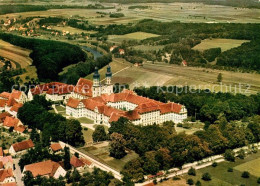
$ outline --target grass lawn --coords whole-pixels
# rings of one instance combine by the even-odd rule
[[[192,176],[186,175],[183,176],[186,180],[190,178],[194,180],[195,184],[198,180],[200,180],[203,186],[211,185],[214,186],[221,185],[225,186],[238,185],[244,184],[250,186],[257,185],[257,176],[255,176],[251,174],[249,179],[245,179],[247,178],[242,178],[241,175],[243,171],[248,171],[256,169],[259,169],[259,162],[258,164],[256,163],[260,161],[255,162],[255,164],[249,162],[253,161],[258,160],[260,159],[260,152],[257,152],[259,153],[248,155],[244,160],[238,159],[236,159],[236,162],[225,162],[227,161],[218,164],[218,166],[214,168],[215,167],[210,166],[202,169],[196,170],[197,174],[196,176]],[[207,172],[212,176],[212,180],[210,181],[203,181],[201,178],[202,174],[206,173]],[[227,171],[229,167],[233,168],[233,172],[229,172]],[[258,172],[257,175],[260,171],[256,171]],[[238,169],[236,168],[239,167]]]
[[[146,51],[157,51],[162,49],[165,47],[162,45],[153,46],[141,45],[136,45],[138,46],[134,46],[133,49],[137,50]]]
[[[119,171],[121,171],[126,163],[131,160],[137,158],[139,155],[134,152],[131,152],[126,155],[126,156],[121,159],[116,159],[112,157],[109,156],[109,146],[98,147],[92,146],[90,147],[82,148],[81,150],[82,152],[86,151],[89,153],[90,153],[113,168]]]
[[[56,107],[57,111],[60,112],[65,112],[67,110],[65,108],[59,105],[57,106]]]
[[[84,130],[84,126],[82,130],[84,138],[84,139],[86,143],[91,142],[93,142],[92,135],[94,131],[88,128],[87,130]]]
[[[77,118],[77,120],[81,123],[93,124],[94,122],[94,121],[90,119],[85,117],[80,117],[82,118]]]
[[[222,51],[223,52],[231,49],[237,47],[242,46],[240,45],[246,42],[250,42],[248,40],[244,40],[228,39],[204,39],[206,40],[202,40],[202,42],[194,47],[192,48],[195,50],[203,51],[208,49],[215,48],[216,48],[220,47]]]
[[[153,33],[139,32],[133,32],[135,33],[131,33],[123,35],[109,35],[108,37],[108,41],[114,43],[119,43],[123,41],[124,40],[143,40],[149,38],[155,37],[159,37],[161,35],[151,34]]]
[[[260,156],[258,159],[252,160],[248,162],[241,164],[233,168],[235,169],[242,172],[242,171],[246,170],[251,174],[257,177],[260,177]]]

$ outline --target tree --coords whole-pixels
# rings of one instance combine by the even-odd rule
[[[187,181],[188,186],[189,185],[193,185],[194,183],[193,179],[189,178]]]
[[[213,162],[215,163],[212,163],[212,167],[217,167],[218,163],[217,165],[217,162]]]
[[[107,134],[106,134],[104,126],[98,125],[95,129],[95,130],[92,135],[93,141],[97,142],[102,141],[108,140],[107,139]]]
[[[124,177],[123,180],[126,182],[139,182],[143,180],[144,178],[144,171],[142,167],[143,167],[143,160],[142,162],[141,158],[136,158],[138,159],[134,159],[126,163],[121,173],[122,173]]]
[[[188,171],[188,175],[196,176],[196,171],[192,166]]]
[[[30,138],[34,143],[35,141],[35,143],[40,141],[40,136],[36,130],[37,129],[33,128],[30,134]]]
[[[222,74],[223,73],[219,73],[217,77],[217,82],[220,82],[218,83],[222,82],[223,79]]]
[[[34,178],[31,172],[30,171],[26,171],[25,170],[24,175],[22,179],[22,181],[23,181],[25,186],[29,186],[33,185],[34,181]]]
[[[228,161],[234,162],[235,160],[235,154],[233,150],[229,149],[227,149],[224,154],[225,159]]]
[[[195,185],[197,186],[201,186],[202,185],[200,181],[198,180]]]
[[[65,126],[65,130],[66,142],[73,146],[81,146],[85,143],[82,131],[82,128],[80,122],[77,120],[69,119],[71,120],[67,120],[63,123],[67,126]]]
[[[126,154],[125,150],[126,140],[124,139],[122,134],[116,133],[112,133],[110,137],[111,138],[110,147],[109,152],[110,150],[110,156],[115,157],[113,158],[119,159],[123,158]]]
[[[160,169],[160,164],[156,161],[155,156],[156,156],[156,152],[154,151],[150,151],[145,153],[144,162],[143,168],[146,174],[149,174],[156,175]]]
[[[70,158],[70,151],[69,147],[65,147],[64,150],[65,154],[64,155],[64,168],[67,170],[71,169]]]
[[[233,168],[229,167],[227,171],[229,172],[233,172]]]
[[[242,149],[240,149],[237,153],[239,154],[237,155],[240,159],[244,159],[246,155],[244,150]]]
[[[257,182],[259,185],[260,183],[260,177],[258,177]]]
[[[171,167],[172,161],[173,160],[171,156],[170,155],[170,151],[166,148],[160,148],[156,153],[155,157],[156,161],[160,164],[160,170],[167,170]]]
[[[210,181],[211,179],[211,175],[209,173],[205,173],[202,175],[202,179],[205,181]]]
[[[74,170],[72,173],[71,178],[73,183],[80,181],[81,176],[78,171],[79,170],[75,169]]]
[[[248,171],[244,171],[241,176],[241,177],[245,178],[249,178],[250,177],[250,173]]]

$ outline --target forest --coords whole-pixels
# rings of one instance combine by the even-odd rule
[[[143,40],[138,44],[149,45],[164,45],[163,49],[156,52],[144,52],[139,50],[137,51],[130,47],[136,45],[136,42],[128,42],[124,43],[125,47],[129,47],[126,51],[126,57],[141,57],[153,61],[159,58],[166,52],[172,54],[172,58],[170,62],[180,64],[182,60],[186,60],[191,66],[203,66],[215,68],[220,67],[225,68],[223,69],[233,68],[238,70],[260,71],[260,36],[258,32],[260,28],[260,24],[227,24],[219,23],[213,24],[199,23],[161,22],[149,19],[140,21],[136,24],[120,25],[110,25],[105,28],[103,27],[98,28],[99,33],[94,35],[98,37],[105,37],[108,35],[121,35],[140,31],[150,33],[161,35],[160,36]],[[222,53],[217,49],[205,53],[192,49],[195,45],[199,44],[202,40],[211,38],[239,39],[242,40],[250,40],[250,42],[245,43],[241,46]],[[217,65],[206,64],[215,59],[216,57]]]
[[[52,81],[58,79],[58,73],[62,71],[63,68],[69,65],[77,63],[81,61],[86,61],[87,57],[86,53],[82,51],[80,47],[66,43],[55,41],[35,39],[26,38],[10,34],[0,33],[0,38],[5,41],[18,46],[32,50],[30,56],[33,60],[33,65],[36,66],[38,76],[41,81]]]

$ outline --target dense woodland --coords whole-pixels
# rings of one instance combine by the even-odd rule
[[[155,175],[160,170],[167,170],[173,167],[180,167],[185,163],[197,161],[214,154],[224,153],[226,149],[231,149],[247,145],[255,142],[259,142],[260,138],[260,124],[259,126],[260,116],[252,117],[246,125],[238,125],[234,122],[228,122],[224,116],[204,130],[199,131],[191,135],[183,133],[177,134],[174,127],[174,123],[170,122],[166,122],[161,126],[157,125],[143,126],[134,126],[131,122],[124,118],[120,118],[117,122],[112,122],[109,132],[111,136],[116,134],[125,147],[126,148],[133,150],[141,156],[139,158],[129,161],[125,166],[121,173],[124,175],[124,182],[137,182],[143,180],[143,176],[149,174]],[[120,150],[116,148],[114,152],[115,153]]]
[[[229,121],[234,120],[238,120],[255,115],[260,114],[260,94],[252,95],[248,96],[240,94],[222,93],[221,92],[215,93],[211,92],[208,90],[194,90],[188,87],[184,87],[180,88],[176,87],[152,87],[148,88],[136,88],[135,91],[140,95],[164,102],[170,101],[178,103],[185,105],[188,111],[188,115],[205,122],[212,123],[219,119],[219,117],[223,116]]]
[[[41,81],[56,80],[58,79],[58,73],[62,71],[63,68],[69,65],[77,63],[81,61],[86,61],[87,57],[86,53],[82,51],[80,47],[66,43],[55,41],[35,39],[26,38],[10,34],[0,33],[0,38],[3,40],[15,45],[32,50],[30,56],[33,60],[33,65],[35,65],[37,69],[38,76]]]
[[[106,27],[100,27],[96,29],[99,33],[92,35],[101,38],[105,38],[109,35],[121,35],[141,31],[161,35],[158,37],[150,38],[142,41],[138,44],[151,45],[165,45],[164,49],[157,52],[146,52],[134,50],[130,48],[138,43],[134,42],[125,42],[123,46],[129,49],[126,52],[126,57],[141,57],[153,61],[159,58],[160,61],[162,55],[166,52],[172,54],[172,57],[170,63],[175,63],[180,64],[182,60],[186,60],[191,65],[207,66],[207,63],[213,61],[216,57],[217,65],[208,65],[209,66],[214,68],[223,66],[227,69],[233,69],[245,70],[260,71],[260,37],[258,31],[260,28],[260,24],[225,24],[221,23],[215,24],[197,23],[161,22],[149,19],[147,20],[143,20],[136,24],[120,25],[110,25]],[[199,44],[202,39],[219,38],[231,39],[250,40],[250,42],[242,44],[242,46],[227,51],[222,53],[218,50],[210,51],[205,53],[192,49],[195,45]]]

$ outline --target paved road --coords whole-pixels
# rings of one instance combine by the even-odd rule
[[[22,180],[22,173],[19,165],[18,164],[18,163],[20,159],[21,158],[16,158],[18,159],[12,159],[14,160],[15,168],[16,168],[13,172],[16,179],[17,185],[20,186],[24,186],[24,184]]]

